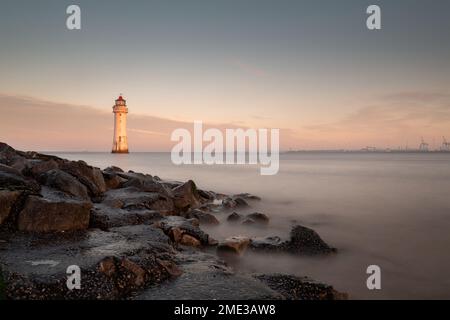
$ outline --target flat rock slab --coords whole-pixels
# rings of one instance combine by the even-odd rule
[[[283,246],[283,242],[280,237],[276,236],[270,236],[272,237],[257,238],[253,238],[252,237],[251,242],[249,247],[254,250],[269,251],[277,251],[277,250],[281,251],[285,249]]]
[[[266,284],[275,291],[279,292],[288,300],[344,300],[348,299],[348,294],[339,292],[337,291],[331,286],[317,282],[305,277],[297,277],[292,275],[278,274],[262,274],[253,276]]]
[[[92,204],[90,201],[85,201],[56,197],[49,197],[29,196],[26,201],[23,209],[18,216],[17,226],[19,230],[30,232],[46,232],[59,231],[82,230],[88,228],[90,211]]]
[[[103,204],[95,204],[91,211],[90,222],[90,227],[95,228],[99,228],[103,230],[106,230],[110,228],[123,226],[145,224],[149,224],[155,220],[161,218],[162,216],[158,211],[146,209],[125,210],[123,209],[110,207]]]
[[[172,190],[167,187],[159,182],[154,180],[151,176],[147,176],[134,174],[134,177],[129,177],[129,180],[123,183],[123,187],[134,187],[142,191],[147,192],[155,192],[163,195],[167,197],[173,197]],[[125,174],[119,174],[123,178]]]
[[[105,205],[112,207],[130,210],[135,209],[144,209],[157,210],[165,213],[174,211],[174,205],[172,199],[155,192],[144,192],[135,187],[123,188],[110,190],[105,193],[105,197],[102,203]]]
[[[177,261],[183,271],[182,275],[173,281],[148,289],[135,297],[140,300],[185,300],[189,299],[208,300],[231,300],[270,299],[283,299],[283,296],[256,279],[248,275],[238,275],[234,273],[224,265],[214,256],[197,251],[181,253],[177,255]]]
[[[122,298],[135,291],[148,285],[158,283],[172,276],[171,268],[176,268],[172,260],[173,250],[163,232],[155,227],[142,225],[117,228],[113,229],[109,232],[94,230],[69,234],[37,235],[18,234],[11,236],[6,242],[0,243],[0,264],[6,284],[7,297],[11,299],[113,299]],[[67,277],[67,266],[76,265],[81,268],[81,290],[68,290],[66,285]]]

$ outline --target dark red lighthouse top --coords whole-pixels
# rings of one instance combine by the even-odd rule
[[[121,96],[123,95],[120,95],[117,100],[118,101],[124,101],[123,97]]]

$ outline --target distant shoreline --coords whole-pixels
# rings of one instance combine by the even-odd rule
[[[286,154],[309,153],[344,153],[367,154],[381,153],[396,154],[450,154],[450,151],[442,151],[438,150],[430,151],[408,150],[376,150],[372,151],[360,150],[297,150],[293,151],[280,151],[280,154]],[[50,154],[77,154],[82,153],[87,154],[110,153],[112,152],[108,151],[57,151],[39,150],[35,152]],[[128,154],[144,154],[149,153],[168,154],[172,153],[169,151],[135,151]],[[124,154],[119,154],[120,156]]]
[[[366,154],[379,153],[399,153],[404,154],[402,153],[411,154],[436,154],[434,153],[450,154],[450,151],[442,151],[438,150],[432,151],[408,150],[375,150],[371,151],[363,150],[299,150],[295,151],[290,151],[280,152],[284,154],[299,153],[362,153]]]

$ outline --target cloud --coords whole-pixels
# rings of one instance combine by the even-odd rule
[[[88,106],[74,105],[43,100],[25,96],[0,95],[0,140],[9,143],[15,147],[27,150],[31,149],[48,151],[59,150],[70,151],[74,150],[93,151],[108,151],[112,144],[113,122],[112,110],[101,110]],[[170,132],[176,128],[190,125],[187,123],[145,115],[129,114],[129,124],[128,133],[132,150],[151,151],[165,150],[169,147],[170,139]]]
[[[311,137],[319,135],[323,137],[330,137],[328,141],[345,146],[361,147],[368,144],[373,145],[394,147],[409,141],[416,142],[423,136],[430,140],[445,135],[450,135],[450,95],[445,93],[411,92],[400,92],[378,97],[370,104],[355,111],[334,122],[305,126],[304,128]]]
[[[54,102],[31,97],[0,94],[0,141],[5,142],[18,149],[41,151],[109,151],[112,145],[113,127],[113,117],[112,110],[101,110],[93,107]],[[168,119],[145,115],[133,114],[131,111],[128,115],[128,136],[130,151],[170,151],[174,144],[170,139],[173,129],[182,128],[192,131],[193,123]],[[227,128],[247,128],[237,123],[203,123],[204,130],[213,127],[223,131]],[[281,129],[281,135],[288,141],[292,138],[292,134],[289,130]]]
[[[395,147],[407,143],[411,145],[418,144],[422,135],[430,143],[433,139],[437,141],[443,136],[450,137],[450,94],[436,92],[418,92],[393,93],[376,97],[359,109],[331,122],[307,125],[296,129],[280,128],[280,144],[282,149],[297,148],[314,149],[359,148],[369,145],[381,147]],[[110,108],[103,110],[87,106],[60,103],[24,96],[0,94],[0,141],[6,142],[19,149],[43,151],[109,151],[112,145],[113,117]],[[171,132],[178,128],[185,128],[192,131],[192,122],[180,121],[146,115],[129,113],[128,132],[131,151],[170,151],[174,143],[170,139]],[[233,123],[204,123],[204,129],[212,127],[224,130],[228,128],[249,128],[245,124],[247,119],[237,118]]]
[[[426,103],[437,102],[441,101],[447,103],[450,101],[450,94],[446,93],[438,92],[432,92],[410,91],[404,91],[402,92],[392,93],[382,96],[383,100],[394,102],[401,102],[399,101],[405,102]]]

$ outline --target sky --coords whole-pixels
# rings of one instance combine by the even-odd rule
[[[112,144],[113,118],[111,107],[119,94],[123,93],[129,108],[128,130],[130,149],[138,151],[169,151],[173,145],[169,134],[177,127],[192,127],[193,120],[200,120],[212,127],[225,128],[280,128],[281,149],[357,149],[369,146],[384,148],[417,147],[422,137],[437,148],[444,136],[450,137],[450,2],[446,0],[348,1],[322,0],[252,0],[126,1],[2,0],[0,14],[0,139],[19,149],[45,151],[108,151]],[[366,9],[371,3],[381,6],[382,30],[371,31],[366,28]],[[81,7],[81,30],[67,30],[66,25],[66,7],[75,3]]]

